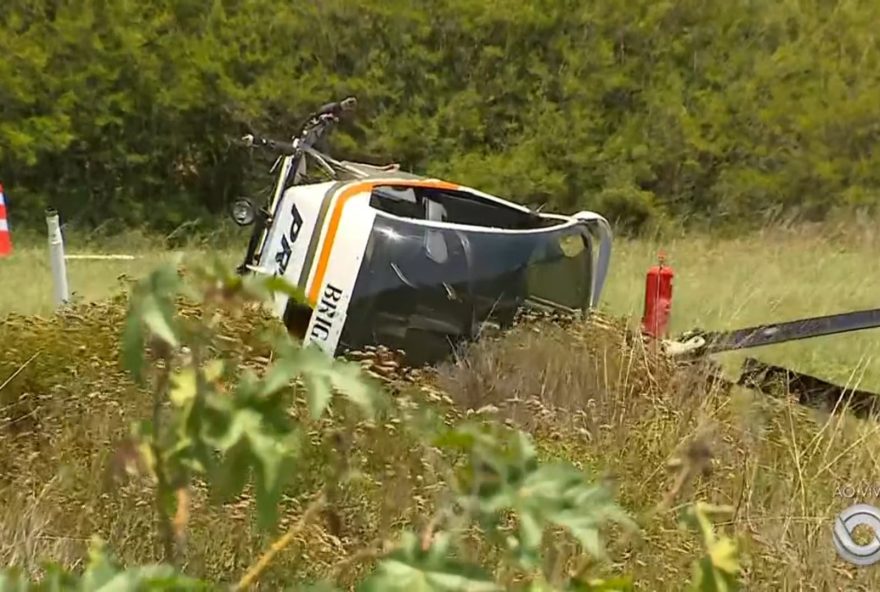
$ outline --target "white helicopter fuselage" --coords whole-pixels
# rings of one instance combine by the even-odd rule
[[[537,213],[519,205],[474,189],[441,180],[398,174],[292,186],[284,191],[266,236],[256,272],[280,276],[305,292],[308,307],[298,306],[299,318],[295,321],[289,296],[277,293],[273,304],[275,313],[299,333],[305,344],[315,344],[330,355],[336,355],[341,345],[361,345],[365,342],[402,339],[406,329],[381,327],[363,331],[354,325],[374,322],[369,318],[350,319],[354,295],[361,303],[403,289],[410,290],[400,309],[423,305],[436,312],[446,305],[428,290],[444,285],[452,302],[470,302],[467,312],[479,322],[492,312],[473,303],[492,296],[490,288],[476,288],[492,274],[486,270],[507,251],[505,236],[514,252],[517,244],[540,245],[541,236],[559,236],[560,244],[571,237],[584,235],[589,278],[569,278],[572,282],[587,281],[582,306],[570,298],[563,307],[588,309],[597,303],[607,272],[611,241],[610,227],[603,217],[590,211],[571,216]],[[372,304],[358,313],[391,317],[396,311]],[[598,231],[601,241],[597,263],[593,265],[591,237]],[[422,331],[434,314],[419,312]],[[458,318],[451,308],[435,313],[437,317]],[[479,260],[483,252],[493,259],[484,264]],[[471,291],[478,291],[479,298],[470,298]],[[510,265],[524,265],[523,261],[515,260]],[[426,274],[420,282],[414,277]]]

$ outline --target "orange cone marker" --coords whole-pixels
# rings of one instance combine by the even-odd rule
[[[7,216],[7,212],[2,184],[0,184],[0,257],[5,257],[11,255],[12,251],[12,247],[11,236]]]

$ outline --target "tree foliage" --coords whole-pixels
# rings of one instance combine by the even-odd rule
[[[220,212],[233,197],[265,190],[265,164],[229,142],[250,129],[283,139],[316,106],[352,93],[361,100],[358,116],[335,135],[333,149],[345,157],[400,162],[406,169],[449,177],[523,202],[565,211],[591,207],[632,228],[662,217],[685,217],[735,223],[792,208],[817,218],[837,207],[871,207],[877,203],[879,157],[873,147],[880,133],[880,54],[873,24],[880,18],[880,5],[869,0],[756,2],[751,0],[725,2],[632,0],[584,3],[565,0],[474,2],[467,0],[391,0],[276,2],[265,0],[67,0],[5,0],[0,22],[0,178],[10,193],[12,223],[33,222],[47,203],[59,208],[66,220],[86,227],[110,219],[165,228]]]

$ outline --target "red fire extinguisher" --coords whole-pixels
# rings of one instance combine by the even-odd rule
[[[644,310],[642,322],[642,331],[654,338],[667,336],[668,326],[672,302],[672,282],[674,275],[672,268],[665,265],[665,255],[661,252],[658,258],[658,264],[649,268],[646,278],[646,284]]]

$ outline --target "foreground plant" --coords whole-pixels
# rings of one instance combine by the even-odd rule
[[[173,590],[177,591],[194,590],[208,590],[212,587],[207,583],[180,573],[173,566],[166,564],[156,564],[124,568],[120,566],[108,551],[104,542],[97,538],[93,538],[90,544],[88,558],[83,571],[79,574],[74,574],[53,563],[48,563],[44,566],[45,576],[37,583],[31,583],[26,575],[14,566],[0,572],[0,592],[22,591],[45,592],[125,591],[144,590],[156,591]]]
[[[31,586],[25,575],[12,568],[0,573],[0,590],[111,590],[226,589],[229,583],[199,581],[181,573],[180,560],[189,522],[191,492],[197,483],[206,483],[217,503],[253,490],[258,524],[267,533],[277,529],[283,488],[296,476],[301,455],[315,432],[329,429],[324,421],[339,395],[344,399],[333,414],[355,413],[362,419],[393,418],[404,426],[446,477],[440,503],[422,531],[406,530],[380,550],[365,550],[354,555],[374,562],[373,570],[355,588],[364,591],[488,591],[514,589],[533,591],[620,591],[633,589],[629,576],[600,578],[582,566],[604,562],[607,551],[601,532],[611,524],[633,533],[637,523],[615,503],[609,490],[566,462],[540,462],[529,435],[491,422],[453,424],[423,420],[434,416],[426,404],[408,408],[393,400],[356,365],[327,357],[316,349],[299,345],[284,332],[268,336],[273,347],[273,362],[259,375],[217,354],[217,325],[222,314],[261,302],[280,291],[296,299],[303,295],[277,278],[239,278],[219,266],[193,274],[194,281],[186,281],[173,264],[159,269],[133,287],[123,338],[122,359],[134,380],[153,394],[152,416],[132,426],[130,438],[117,454],[127,472],[147,479],[154,491],[157,538],[164,564],[124,568],[114,563],[101,543],[94,541],[85,570],[77,574],[49,565],[38,584]],[[734,590],[739,569],[733,541],[715,535],[709,522],[711,508],[697,505],[690,516],[702,534],[706,553],[691,584],[696,590]],[[231,587],[236,590],[250,588],[318,513],[334,503],[336,488],[352,477],[341,462],[315,494],[301,515]],[[473,547],[473,534],[500,559],[494,567],[477,562]],[[202,315],[196,318],[179,313],[179,299],[198,301]],[[315,586],[292,590],[337,590],[331,578]]]

